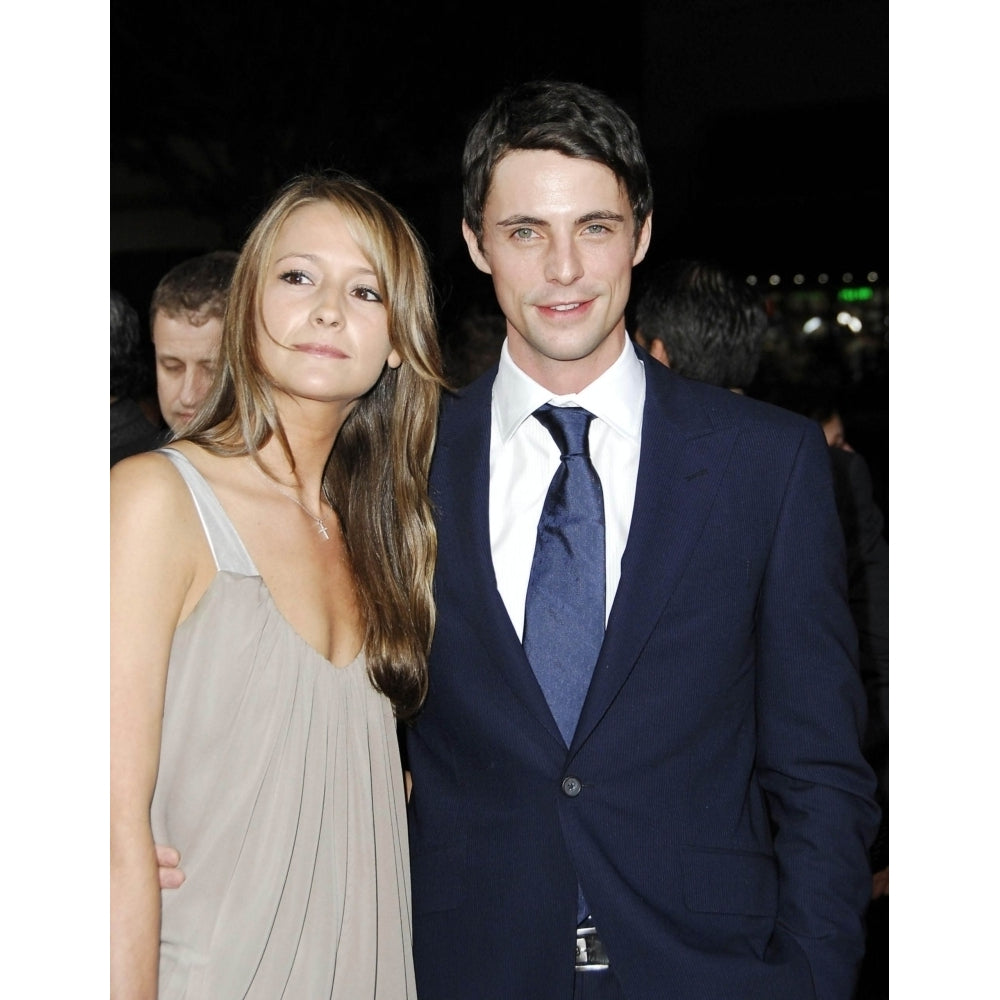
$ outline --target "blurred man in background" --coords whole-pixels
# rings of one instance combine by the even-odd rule
[[[220,250],[182,261],[165,274],[154,291],[150,306],[150,326],[155,354],[157,393],[161,415],[172,432],[178,432],[186,426],[206,396],[213,380],[221,341],[223,320],[230,283],[238,256],[237,252]]]

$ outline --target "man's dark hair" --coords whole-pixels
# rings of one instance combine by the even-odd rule
[[[637,126],[627,113],[604,93],[581,84],[555,81],[530,81],[503,89],[471,128],[466,140],[462,159],[463,217],[481,245],[483,230],[483,210],[496,165],[508,153],[515,150],[553,150],[570,157],[588,159],[605,165],[614,173],[625,190],[633,212],[636,240],[653,207],[651,176]]]
[[[756,376],[768,322],[765,308],[757,293],[743,280],[727,269],[711,263],[679,259],[662,264],[648,277],[635,308],[636,333],[648,341],[658,339],[664,343],[671,369],[690,378],[732,389],[746,389]]]
[[[198,326],[210,319],[223,319],[229,289],[239,256],[235,251],[217,250],[178,263],[161,278],[152,295],[149,317],[151,330],[157,311],[172,317],[182,317]]]
[[[152,390],[154,383],[152,363],[142,337],[138,314],[121,292],[111,288],[110,295],[110,396],[118,398],[138,398]]]

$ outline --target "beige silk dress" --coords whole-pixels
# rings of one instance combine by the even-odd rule
[[[151,814],[155,841],[179,848],[186,880],[179,889],[162,891],[159,1000],[320,1000],[405,1000],[416,996],[411,954],[411,916],[404,787],[391,703],[369,683],[363,653],[347,666],[336,668],[303,640],[280,614],[237,533],[206,481],[179,451],[161,448],[189,484],[219,571],[194,611],[176,631],[169,661],[160,763]]]

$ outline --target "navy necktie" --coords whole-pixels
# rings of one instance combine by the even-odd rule
[[[533,413],[553,437],[561,453],[560,464],[551,481],[541,513],[527,591],[523,637],[523,647],[565,741],[570,745],[604,637],[606,588],[604,507],[601,482],[590,459],[587,435],[593,415],[580,407],[556,407],[546,404]]]

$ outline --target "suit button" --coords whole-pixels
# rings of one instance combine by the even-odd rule
[[[565,778],[562,782],[561,787],[564,794],[570,797],[574,797],[580,794],[582,788],[582,784],[578,778],[571,776]]]

